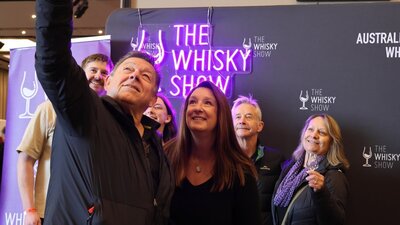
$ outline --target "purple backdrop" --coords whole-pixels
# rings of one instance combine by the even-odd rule
[[[7,134],[4,155],[3,170],[0,197],[0,201],[1,225],[23,225],[23,210],[20,198],[17,181],[17,154],[16,149],[20,142],[26,127],[37,106],[46,99],[44,92],[36,77],[36,73],[34,67],[34,61],[35,47],[12,49],[10,61],[7,107]],[[100,37],[81,38],[73,40],[71,51],[78,64],[87,56],[96,53],[100,53],[110,55],[110,36],[98,36]]]

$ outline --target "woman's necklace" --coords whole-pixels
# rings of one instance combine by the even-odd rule
[[[197,173],[201,173],[202,172],[202,168],[201,168],[199,160],[194,158],[191,158],[193,165],[195,169],[196,174]]]
[[[196,173],[201,173],[202,170],[201,169],[200,165],[196,165],[195,168]]]
[[[204,161],[203,164],[205,165],[200,165],[200,160],[199,160],[195,158],[190,159],[192,160],[192,164],[194,167],[195,172],[198,174],[206,172],[207,169],[210,165],[212,168],[212,165],[204,164]],[[213,164],[212,162],[211,164]]]

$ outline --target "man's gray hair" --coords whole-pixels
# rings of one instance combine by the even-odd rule
[[[247,104],[251,105],[256,108],[256,112],[259,119],[260,120],[262,120],[262,113],[260,108],[258,104],[256,99],[254,99],[252,95],[246,96],[239,95],[239,96],[235,101],[234,99],[234,103],[232,107],[232,113],[239,105],[243,104]]]

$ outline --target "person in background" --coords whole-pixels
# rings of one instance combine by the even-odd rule
[[[148,107],[144,114],[158,122],[160,126],[157,130],[159,134],[162,138],[163,144],[165,143],[176,136],[177,132],[177,128],[175,118],[175,113],[171,104],[165,96],[161,94],[158,94],[156,103],[153,105]]]
[[[258,179],[257,184],[260,197],[261,211],[261,220],[263,225],[272,225],[271,205],[271,201],[276,181],[279,177],[281,170],[281,165],[284,160],[284,156],[280,151],[264,146],[260,143],[259,136],[264,127],[264,123],[262,120],[262,113],[256,99],[251,96],[247,97],[243,96],[239,96],[234,102],[232,109],[232,115],[234,127],[237,139],[242,149],[245,153],[253,162],[256,168],[258,175]]]
[[[21,142],[17,148],[18,155],[17,170],[18,182],[21,199],[25,215],[24,225],[37,224],[42,224],[44,216],[46,197],[50,175],[50,167],[51,149],[54,131],[56,123],[56,115],[50,101],[45,101],[38,106],[34,115],[30,121],[21,140]],[[105,94],[104,83],[105,78],[113,68],[113,64],[109,57],[103,54],[92,54],[84,59],[81,65],[89,82],[89,87],[99,95]],[[34,174],[34,164],[38,161],[36,177]]]
[[[128,53],[119,60],[105,82],[106,96],[100,97],[92,92],[85,77],[85,73],[76,63],[71,54],[72,18],[72,2],[68,0],[49,1],[45,0],[36,0],[36,43],[35,66],[38,79],[52,104],[57,116],[57,125],[53,137],[51,174],[45,212],[45,225],[80,225],[84,224],[109,225],[131,225],[166,224],[168,221],[170,200],[173,193],[174,179],[156,131],[158,123],[143,114],[148,107],[156,102],[156,95],[162,78],[157,70],[154,58],[146,53],[134,51]]]
[[[337,225],[344,224],[345,218],[345,208],[349,189],[348,182],[344,173],[349,167],[349,163],[345,155],[340,128],[334,118],[326,114],[315,114],[308,118],[301,133],[300,142],[291,159],[286,165],[277,183],[273,198],[273,210],[274,224],[319,225]]]
[[[89,83],[89,87],[93,90],[99,95],[97,96],[102,96],[106,94],[106,91],[104,87],[105,81],[105,79],[112,70],[113,68],[113,64],[110,58],[107,56],[103,54],[92,54],[87,57],[82,61],[81,66],[85,72],[86,77]]]
[[[251,161],[241,149],[237,141],[233,127],[229,104],[223,92],[209,81],[203,81],[188,94],[183,105],[179,131],[175,140],[167,144],[167,153],[176,178],[176,186],[171,205],[170,225],[218,225],[222,224],[227,225],[239,224],[254,225],[260,225],[259,201],[256,180],[256,171]]]

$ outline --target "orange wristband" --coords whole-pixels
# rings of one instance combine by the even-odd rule
[[[27,208],[24,212],[26,213],[37,212],[36,208]]]

